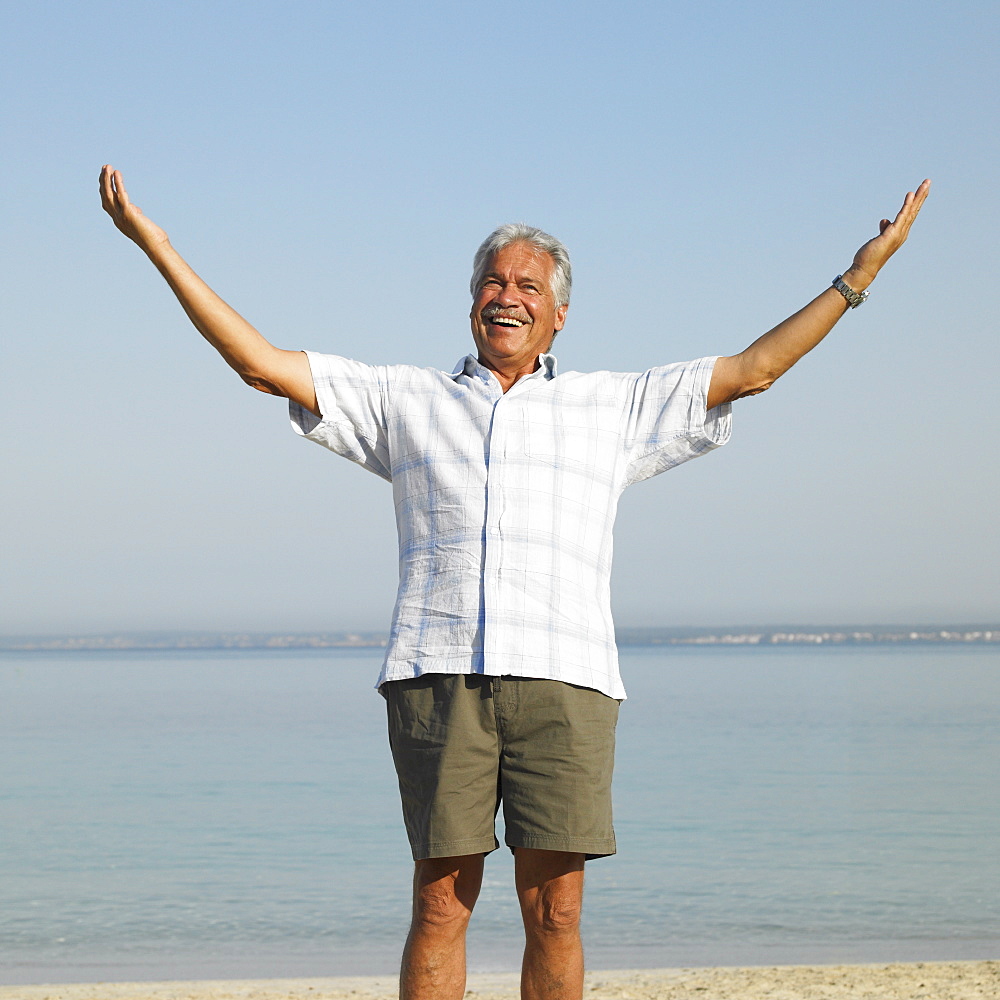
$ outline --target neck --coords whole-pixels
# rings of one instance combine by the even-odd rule
[[[512,360],[492,360],[480,354],[477,359],[481,365],[494,373],[500,383],[504,393],[510,389],[521,377],[537,370],[541,365],[537,355],[529,361],[523,362]]]

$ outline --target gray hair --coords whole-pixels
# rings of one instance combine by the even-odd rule
[[[568,251],[562,242],[542,230],[523,223],[509,223],[498,227],[482,243],[475,254],[470,288],[472,295],[476,296],[492,257],[507,246],[518,243],[525,243],[549,255],[553,262],[552,290],[556,306],[569,304],[572,281],[572,271]]]

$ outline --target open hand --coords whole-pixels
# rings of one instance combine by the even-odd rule
[[[861,247],[854,258],[853,267],[863,272],[872,280],[886,262],[899,248],[906,241],[911,227],[930,190],[931,183],[929,179],[925,179],[914,192],[907,192],[902,206],[894,220],[882,219],[879,225],[880,233]]]
[[[156,245],[168,242],[167,234],[158,226],[145,216],[139,207],[131,203],[125,188],[121,172],[113,169],[110,165],[103,165],[99,180],[103,208],[110,215],[116,226],[122,233],[131,239],[142,249],[147,251]]]

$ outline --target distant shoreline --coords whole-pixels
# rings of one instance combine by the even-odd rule
[[[619,627],[616,640],[621,647],[771,647],[792,645],[817,646],[928,645],[1000,645],[1000,625],[962,624],[939,625],[920,624],[916,625],[800,625],[685,628],[675,627]],[[262,650],[381,649],[387,644],[387,633],[356,631],[300,632],[173,631],[143,632],[124,631],[85,635],[30,635],[0,636],[0,652]]]

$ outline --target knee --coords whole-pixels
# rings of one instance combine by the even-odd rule
[[[579,929],[582,909],[582,902],[576,895],[557,892],[547,893],[543,891],[524,908],[524,921],[529,932],[549,936],[557,936],[577,933]]]
[[[450,887],[432,885],[421,888],[416,894],[414,900],[414,922],[427,928],[442,931],[458,931],[464,929],[471,917],[472,907],[457,897]]]

